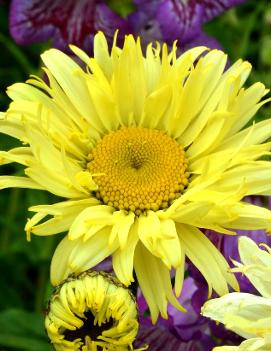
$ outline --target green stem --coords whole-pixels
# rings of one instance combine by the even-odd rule
[[[47,281],[48,279],[48,266],[47,261],[46,263],[42,263],[40,268],[39,271],[38,279],[36,289],[35,302],[34,309],[35,307],[35,312],[40,313],[44,310],[44,299]]]
[[[55,244],[55,238],[53,237],[46,237],[48,238],[44,238],[45,243],[42,252],[41,256],[42,262],[40,265],[39,273],[38,278],[36,289],[35,301],[35,305],[34,307],[36,312],[41,313],[44,309],[44,303],[49,273],[49,269],[48,260],[51,259],[52,254]]]
[[[24,53],[20,48],[19,46],[18,46],[6,36],[1,33],[0,34],[0,44],[4,46],[13,56],[14,58],[17,62],[22,68],[26,74],[32,73],[36,71],[34,68],[30,63],[27,57]]]
[[[252,35],[253,28],[255,28],[255,23],[259,15],[264,9],[264,4],[259,4],[259,6],[255,8],[255,9],[248,18],[246,22],[246,26],[244,28],[244,32],[241,42],[239,51],[238,58],[241,57],[245,58],[247,53],[250,41],[251,33]]]
[[[9,250],[9,241],[11,232],[11,228],[14,221],[15,221],[18,208],[20,202],[20,198],[22,191],[22,189],[17,188],[13,188],[10,195],[9,200],[9,204],[10,204],[7,210],[6,217],[5,225],[1,235],[0,250],[1,253],[6,254]]]

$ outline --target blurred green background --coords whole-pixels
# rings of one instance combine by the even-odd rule
[[[24,226],[26,221],[32,214],[27,211],[28,207],[35,204],[52,203],[53,199],[47,193],[22,189],[7,189],[0,192],[0,267],[1,271],[0,286],[0,350],[12,350],[45,351],[51,350],[44,331],[43,322],[47,302],[51,292],[49,280],[49,271],[50,259],[57,243],[61,240],[61,235],[41,238],[33,236],[30,244],[26,241]],[[205,26],[206,32],[218,39],[232,62],[241,57],[250,61],[253,65],[253,71],[246,85],[261,80],[267,87],[271,87],[271,5],[270,0],[250,0],[243,5],[229,11]],[[51,45],[49,43],[21,47],[15,44],[9,35],[8,26],[8,2],[1,2],[0,7],[0,46],[1,50],[0,63],[0,110],[5,111],[9,104],[9,100],[5,93],[6,87],[15,82],[26,80],[29,74],[41,74],[39,54]],[[0,175],[17,174],[23,174],[22,168],[12,164],[0,167]],[[0,150],[7,150],[16,145],[16,141],[0,133]],[[263,108],[258,115],[256,119],[263,119],[271,116],[271,105]],[[124,13],[125,9],[117,6],[118,13]]]

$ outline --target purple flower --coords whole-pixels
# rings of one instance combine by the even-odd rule
[[[155,326],[152,325],[148,316],[148,307],[141,293],[139,292],[137,300],[139,308],[140,324],[139,334],[135,346],[139,347],[145,344],[150,345],[148,350],[153,351],[163,350],[168,351],[210,351],[216,346],[223,344],[234,345],[240,343],[240,338],[233,333],[226,331],[222,325],[218,327],[210,320],[200,315],[200,310],[202,305],[207,299],[207,288],[206,284],[200,284],[190,277],[185,279],[182,293],[179,299],[180,303],[187,309],[187,313],[181,313],[172,307],[168,306],[168,321],[160,318]],[[213,335],[217,336],[219,339],[213,338]]]
[[[220,48],[219,43],[213,38],[208,37],[202,30],[203,24],[208,21],[221,14],[226,10],[245,1],[245,0],[159,0],[135,0],[138,10],[129,16],[129,20],[136,34],[141,35],[144,45],[149,41],[164,41],[170,44],[177,39],[182,50],[198,45],[206,45],[212,48]]]
[[[87,51],[91,50],[93,36],[97,30],[103,31],[107,37],[109,41],[113,38],[116,28],[120,30],[119,40],[126,33],[130,32],[129,26],[126,20],[122,18],[115,13],[101,0],[45,0],[41,1],[37,0],[12,0],[10,7],[10,32],[15,41],[19,44],[30,44],[36,42],[42,42],[53,38],[53,45],[63,50],[67,50],[67,45],[71,43],[81,47]]]
[[[200,284],[190,277],[185,279],[182,293],[179,300],[187,310],[187,313],[181,313],[174,309],[169,307],[168,312],[169,317],[168,320],[159,319],[155,326],[151,325],[150,318],[146,315],[148,314],[147,305],[142,295],[139,293],[138,300],[140,319],[140,330],[135,345],[137,348],[145,344],[149,345],[148,351],[156,351],[160,350],[171,351],[211,351],[215,346],[224,345],[238,345],[242,339],[235,334],[225,329],[223,325],[218,325],[206,318],[200,315],[200,310],[202,305],[207,299],[207,288],[206,284]]]
[[[149,345],[148,351],[162,351],[160,350],[167,351],[208,351],[212,349],[207,346],[208,350],[206,347],[207,344],[198,340],[192,340],[188,342],[183,342],[178,339],[175,335],[165,328],[158,325],[147,327],[141,325],[139,331],[137,339],[135,343],[135,347],[141,347],[146,344]]]
[[[203,24],[231,7],[246,1],[243,0],[133,0],[138,9],[125,19],[119,16],[106,5],[105,0],[46,0],[42,1],[36,0],[12,0],[10,7],[10,32],[15,41],[19,44],[28,44],[46,41],[52,38],[54,46],[66,51],[68,44],[72,43],[90,52],[92,48],[92,41],[94,33],[99,30],[103,31],[111,43],[115,32],[119,28],[118,40],[122,41],[124,34],[131,33],[141,36],[143,45],[151,41],[166,42],[170,44],[177,39],[183,51],[197,45],[206,45],[212,48],[220,48],[219,44],[215,39],[208,36],[202,30]]]

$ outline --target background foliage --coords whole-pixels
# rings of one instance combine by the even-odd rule
[[[0,351],[8,350],[49,351],[51,349],[44,331],[43,320],[47,302],[51,292],[49,280],[49,264],[54,249],[61,236],[39,238],[34,235],[30,243],[26,241],[24,226],[27,218],[32,215],[26,210],[30,205],[54,202],[53,197],[44,192],[20,189],[7,189],[0,192],[0,266],[1,273],[0,282]],[[247,84],[261,80],[267,87],[271,87],[271,5],[270,0],[248,0],[245,4],[229,11],[206,25],[205,30],[211,35],[218,39],[232,62],[241,57],[250,61],[254,68]],[[17,46],[9,35],[8,26],[8,2],[1,2],[0,7],[0,110],[3,111],[7,108],[9,101],[5,93],[6,87],[17,81],[25,81],[30,74],[41,74],[39,54],[51,45],[50,43],[34,45],[23,47]],[[128,1],[109,0],[110,5],[121,14],[127,14],[130,8]],[[16,145],[16,141],[1,134],[0,139],[0,150],[7,150]],[[12,164],[0,167],[0,174],[22,174],[21,168]],[[263,119],[271,116],[271,105],[263,108],[256,119]]]

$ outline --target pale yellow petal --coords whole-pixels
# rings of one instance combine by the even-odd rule
[[[98,232],[86,241],[79,239],[75,240],[77,244],[74,249],[69,256],[68,263],[71,272],[82,272],[93,267],[99,263],[112,254],[118,247],[117,241],[113,242],[110,246],[108,244],[110,232],[110,228],[106,227]]]
[[[110,56],[109,53],[107,41],[103,33],[102,32],[98,32],[94,39],[94,56],[103,71],[109,80],[111,79],[112,71],[112,61]]]
[[[76,133],[80,134],[80,116],[73,107],[48,70],[46,70],[46,73],[49,78],[50,84],[50,88],[42,81],[35,79],[27,81],[36,87],[34,87],[28,84],[17,83],[8,88],[8,95],[13,99],[15,99],[8,112],[10,117],[14,117],[14,112],[18,111],[25,118],[32,123],[38,125],[47,129],[49,116],[54,118],[54,123],[50,125],[49,134],[52,139],[56,141],[61,140],[63,148],[81,158],[87,148],[81,144],[78,147],[78,139],[75,143],[71,135]],[[33,111],[36,111],[36,117],[39,113],[39,118],[32,117]],[[33,105],[33,108],[28,108],[29,103]],[[45,90],[49,95],[45,94],[40,89]],[[73,123],[77,120],[77,124]]]
[[[16,162],[26,166],[32,161],[33,163],[33,156],[30,148],[26,147],[17,147],[19,148],[14,148],[9,151],[0,151],[0,164],[6,164],[12,162]]]
[[[257,206],[243,202],[240,202],[231,208],[232,216],[237,217],[232,219],[234,220],[229,219],[227,226],[230,228],[239,229],[245,229],[249,230],[260,229],[271,229],[271,211],[265,208]]]
[[[168,85],[166,85],[156,90],[147,96],[146,99],[144,109],[144,126],[150,128],[156,128],[160,122],[164,117],[171,101],[172,95],[172,88]]]
[[[79,73],[83,70],[69,57],[65,54],[58,50],[54,49],[50,49],[42,54],[41,57],[46,66],[47,66],[58,82],[72,103],[79,113],[87,119],[92,111],[89,105],[89,96],[84,79],[82,77]]]
[[[61,202],[51,205],[43,205],[33,206],[28,209],[31,211],[36,212],[44,215],[44,217],[48,215],[54,216],[52,218],[48,219],[40,224],[36,220],[34,224],[33,222],[28,222],[27,227],[28,231],[34,234],[39,235],[50,235],[66,231],[68,231],[73,222],[80,212],[84,210],[87,207],[97,205],[98,201],[94,198],[87,199]]]
[[[226,120],[227,116],[227,112],[222,113],[220,112],[215,112],[210,118],[208,123],[205,128],[202,132],[187,151],[188,156],[193,158],[197,156],[212,147],[213,145],[216,141],[219,136],[219,134],[225,127]]]
[[[166,219],[164,220],[160,220],[160,227],[161,233],[164,237],[164,239],[159,240],[157,244],[157,250],[162,260],[167,267],[171,270],[171,267],[178,268],[183,265],[183,255],[182,250],[176,229],[174,221],[170,219]],[[167,238],[168,235],[171,238]]]
[[[217,220],[212,218],[209,213],[216,203],[211,203],[212,199],[211,197],[209,202],[200,201],[183,204],[179,205],[175,210],[176,211],[171,211],[171,208],[169,208],[169,211],[164,213],[165,218],[169,217],[173,219],[177,223],[182,223],[192,225],[196,227],[203,227],[207,229],[211,229],[222,233],[229,234],[234,234],[234,232],[222,227]],[[207,192],[207,193],[208,196],[211,193]],[[216,198],[216,201],[219,201],[219,199]]]
[[[62,281],[67,278],[71,271],[69,265],[69,256],[78,243],[78,241],[75,241],[69,240],[67,236],[65,236],[65,237],[58,245],[56,249],[52,258],[50,270],[51,282],[53,286],[57,285]]]
[[[159,218],[156,213],[152,211],[148,211],[147,215],[143,215],[139,216],[138,221],[138,234],[141,241],[148,249],[149,251],[154,252],[156,251],[156,246],[158,238],[161,238],[160,231],[160,222]]]
[[[179,297],[181,293],[183,285],[185,269],[185,253],[182,247],[181,250],[181,264],[176,270],[174,287],[175,293],[177,297]]]
[[[263,102],[259,103],[262,97],[266,95],[268,91],[262,83],[257,82],[245,90],[241,90],[238,95],[233,105],[231,110],[234,114],[238,116],[229,133],[229,135],[232,135],[243,128],[256,113],[261,106],[269,101],[269,99]]]
[[[114,271],[120,281],[124,284],[128,286],[132,282],[134,281],[133,275],[134,255],[135,249],[139,239],[138,234],[138,223],[135,223],[130,230],[128,235],[127,242],[126,246],[115,251],[112,259]]]
[[[226,346],[216,347],[212,350],[214,351],[269,351],[271,347],[271,342],[267,340],[264,338],[251,338],[253,339],[246,340],[242,342],[239,346]]]
[[[56,174],[52,169],[46,169],[37,163],[36,165],[32,165],[31,168],[25,169],[25,174],[31,178],[35,183],[39,184],[39,188],[44,188],[42,189],[47,190],[56,195],[61,196],[65,198],[79,198],[84,197],[82,193],[72,187],[70,180],[60,174]]]
[[[245,338],[251,338],[270,334],[271,330],[270,324],[271,318],[270,316],[271,312],[271,300],[265,298],[246,293],[230,293],[218,298],[206,302],[202,308],[202,314],[205,316],[213,319],[224,324],[229,329]]]
[[[257,162],[251,162],[250,163],[241,165],[228,170],[224,172],[221,176],[221,178],[218,182],[214,183],[213,188],[221,189],[219,191],[228,192],[235,190],[243,181],[247,189],[245,195],[255,194],[264,195],[271,195],[271,187],[269,181],[271,174],[271,168],[269,162],[265,161]]]
[[[221,346],[213,348],[213,351],[240,351],[240,348],[237,346]]]
[[[101,126],[101,130],[105,130],[108,132],[115,130],[120,126],[121,121],[119,116],[118,107],[115,101],[111,87],[110,88],[109,92],[105,91],[101,81],[95,78],[86,80],[86,82],[92,103],[97,115],[97,119],[99,119]]]
[[[240,271],[247,276],[247,277],[255,287],[259,291],[262,296],[266,297],[271,298],[271,254],[263,248],[259,248],[254,241],[247,237],[244,236],[239,238],[238,245],[239,252],[241,260],[243,264],[238,264],[236,271]]]
[[[108,241],[110,232],[108,228],[102,230],[85,242],[81,239],[71,240],[66,236],[57,247],[51,262],[51,281],[53,285],[57,285],[71,273],[79,273],[91,268],[99,263],[112,254],[117,247],[115,242],[114,247],[110,249],[108,245]]]
[[[210,166],[208,170],[211,173],[217,172],[221,172],[223,177],[224,171],[236,166],[243,165],[247,162],[258,159],[263,156],[267,156],[271,154],[270,153],[271,144],[269,141],[268,143],[257,145],[251,145],[242,147],[239,149],[230,148],[219,152],[209,154],[205,156],[199,158],[194,161],[190,159],[189,169],[192,173],[197,174],[202,174],[205,169],[205,165],[208,160]]]
[[[135,253],[135,263],[134,261],[135,270],[139,284],[142,290],[144,296],[148,304],[150,309],[152,322],[155,323],[157,319],[160,312],[163,317],[167,319],[167,305],[168,301],[172,304],[177,308],[184,311],[176,298],[173,293],[170,279],[170,275],[168,270],[162,262],[151,254],[148,251],[141,243],[138,243]]]
[[[101,225],[105,226],[113,224],[113,208],[105,205],[99,205],[86,208],[78,215],[72,224],[70,228],[68,236],[70,240],[73,240],[84,236],[93,225]],[[93,235],[96,233],[94,231]]]
[[[205,278],[208,284],[210,295],[212,288],[220,295],[226,294],[228,290],[227,282],[234,288],[238,290],[238,284],[233,274],[228,272],[229,266],[224,258],[218,250],[200,230],[194,227],[182,224],[178,224],[177,228],[182,248],[192,262],[199,270]]]
[[[219,145],[217,147],[214,151],[216,152],[228,149],[234,149],[239,146],[243,142],[244,138],[246,138],[244,146],[253,145],[259,144],[267,140],[271,135],[271,120],[267,119],[257,123],[247,128],[228,138],[227,138]],[[247,139],[246,137],[249,133],[249,137]],[[251,131],[251,133],[247,132]]]
[[[2,189],[14,187],[23,188],[36,189],[45,190],[42,185],[41,185],[37,183],[33,180],[29,178],[24,177],[10,176],[0,176],[0,189]]]
[[[244,82],[248,75],[251,69],[251,65],[247,62],[243,62],[240,60],[234,64],[222,75],[216,88],[213,92],[203,109],[195,119],[184,132],[180,137],[179,140],[184,146],[190,145],[200,133],[208,121],[210,115],[212,115],[216,110],[219,103],[221,108],[218,108],[218,112],[222,112],[227,110],[227,105],[228,101],[223,103],[226,105],[222,108],[222,101],[224,97],[228,94],[238,93],[238,91]]]
[[[24,135],[24,129],[22,125],[19,120],[15,120],[8,117],[8,115],[3,113],[4,112],[0,112],[0,123],[1,133],[6,134],[12,137],[17,139],[22,140],[22,139]]]
[[[110,244],[117,238],[119,242],[120,248],[122,249],[126,246],[127,240],[128,235],[132,225],[133,225],[135,218],[135,216],[133,212],[131,212],[127,213],[125,210],[115,211],[113,214],[112,222],[113,221],[112,229],[109,242]]]
[[[190,73],[184,85],[179,104],[180,107],[175,118],[174,115],[175,122],[178,126],[174,134],[175,137],[180,137],[181,141],[181,135],[203,107],[216,85],[224,69],[227,60],[226,56],[223,52],[216,50],[211,50],[208,54],[201,58],[195,67]],[[197,76],[201,76],[201,80],[198,80]],[[207,80],[210,84],[206,85]]]
[[[113,65],[114,70],[112,80],[112,87],[114,91],[120,117],[121,124],[127,126],[127,116],[132,115],[135,123],[139,124],[142,119],[142,116],[146,94],[146,83],[144,73],[144,62],[139,42],[135,42],[135,39],[129,34],[125,39],[123,50],[119,52],[114,48],[112,49]]]

